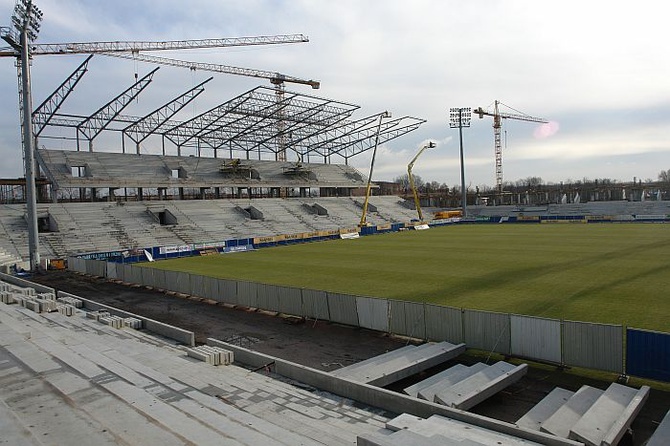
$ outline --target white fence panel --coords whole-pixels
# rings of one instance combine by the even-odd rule
[[[330,320],[327,294],[325,291],[306,289],[301,290],[303,309],[303,316],[314,319],[326,320]]]
[[[510,315],[511,342],[511,354],[517,356],[561,363],[561,324],[560,320],[533,317],[517,315]]]
[[[472,310],[463,310],[464,340],[468,348],[472,348],[506,354],[510,354],[510,318],[509,314]]]
[[[356,296],[343,294],[333,293],[328,292],[327,294],[328,306],[330,314],[330,321],[355,326],[359,326],[359,322],[356,301]]]
[[[610,371],[619,373],[623,373],[623,327],[619,325],[598,324],[581,322],[563,321],[563,361],[567,365]]]
[[[356,300],[357,309],[360,327],[387,332],[389,331],[389,302],[385,299],[372,298],[359,296]]]
[[[437,305],[425,304],[426,333],[426,338],[432,341],[445,341],[456,344],[463,342],[463,333],[462,312],[460,308],[446,307]]]

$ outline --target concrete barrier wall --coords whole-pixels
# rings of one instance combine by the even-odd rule
[[[142,320],[143,328],[151,332],[176,341],[189,346],[195,346],[195,335],[193,332],[176,327],[142,316],[93,301],[67,292],[59,291],[57,294],[58,297],[72,297],[81,300],[87,310],[95,311],[102,310],[108,311],[111,314],[121,317],[133,317]]]
[[[426,338],[432,341],[446,341],[451,343],[458,344],[463,342],[463,329],[462,312],[461,308],[445,307],[437,305],[425,304],[425,310],[426,332]]]
[[[511,354],[517,356],[538,359],[557,363],[561,363],[562,359],[561,336],[561,321],[559,320],[516,315],[510,315],[511,340]]]
[[[570,321],[563,321],[563,362],[568,365],[614,372],[623,373],[623,327],[619,325],[598,324]]]
[[[500,313],[472,310],[463,310],[464,341],[469,348],[474,348],[486,351],[495,352],[507,355],[511,353],[510,344],[510,315],[505,313]]]

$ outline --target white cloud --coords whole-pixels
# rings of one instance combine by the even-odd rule
[[[429,120],[421,129],[380,147],[374,175],[387,180],[403,174],[411,157],[429,140],[438,141],[438,148],[425,153],[414,168],[423,178],[453,184],[459,182],[458,137],[447,121],[449,107],[486,107],[497,99],[532,115],[546,117],[552,123],[539,127],[529,123],[504,122],[509,144],[504,153],[505,178],[570,175],[570,168],[594,178],[610,175],[655,177],[667,159],[670,123],[660,117],[670,114],[670,60],[667,56],[665,4],[659,0],[641,0],[633,5],[622,0],[566,1],[555,3],[519,0],[468,2],[445,0],[342,0],[330,3],[320,0],[181,1],[121,0],[113,2],[89,2],[82,0],[41,0],[35,3],[45,12],[40,41],[171,40],[293,33],[308,34],[311,43],[270,47],[252,47],[173,52],[171,57],[270,70],[323,81],[319,92],[293,85],[288,88],[361,105],[357,118],[389,109],[396,117],[408,115]],[[66,104],[67,112],[90,113],[130,85],[136,72],[146,73],[150,66],[95,57],[83,81]],[[16,73],[11,57],[0,61],[0,91],[3,101],[0,117],[0,177],[21,175],[16,90]],[[489,117],[464,132],[467,176],[476,184],[493,184],[493,137]],[[132,109],[138,113],[151,111],[207,77],[208,73],[190,73],[163,67]],[[37,57],[33,64],[34,102],[39,103],[73,70],[83,57]],[[218,76],[188,111],[191,117],[264,82],[252,79]],[[14,0],[0,0],[0,24],[9,25]],[[356,167],[369,165],[369,152],[351,160]],[[46,142],[59,149],[60,142]]]

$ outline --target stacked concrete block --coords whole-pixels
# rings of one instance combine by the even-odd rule
[[[234,356],[232,351],[227,350],[217,347],[203,345],[201,346],[186,349],[187,356],[203,361],[214,366],[223,365],[228,365],[232,364],[234,360]]]
[[[38,312],[53,312],[58,311],[58,302],[54,299],[47,299],[37,298],[33,300],[39,305],[40,311]]]
[[[76,310],[74,306],[66,304],[59,304],[58,307],[58,312],[63,315],[68,316],[68,317],[74,315]]]
[[[70,305],[74,306],[76,308],[83,308],[83,302],[79,299],[73,297],[67,296],[66,296],[56,299],[60,302]]]
[[[127,317],[129,318],[124,318],[123,321],[124,327],[127,327],[135,329],[141,329],[143,324],[142,325],[142,320],[132,317]]]
[[[0,291],[0,302],[7,304],[12,304],[16,303],[15,299],[14,298],[14,293],[8,290],[4,290]]]
[[[101,317],[97,320],[100,322],[108,325],[114,328],[119,328],[117,329],[123,328],[124,324],[124,319],[118,316],[112,315]]]
[[[99,311],[95,311],[87,312],[86,317],[90,319],[94,319],[98,321],[102,318],[110,316],[110,312],[101,310]]]

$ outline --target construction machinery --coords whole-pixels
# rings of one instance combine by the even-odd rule
[[[502,120],[507,119],[540,123],[547,123],[547,119],[532,116],[516,111],[518,113],[504,113],[500,112],[499,106],[504,105],[508,108],[515,110],[497,100],[494,103],[493,112],[489,112],[481,107],[474,109],[473,113],[478,114],[480,119],[486,116],[493,116],[495,160],[495,167],[496,187],[498,192],[502,192],[503,179],[502,160],[502,140],[501,136]]]
[[[412,172],[413,167],[415,163],[419,157],[426,149],[430,149],[436,147],[435,143],[431,141],[424,145],[417,154],[411,161],[408,165],[407,171],[408,173],[408,181],[413,194],[414,201],[416,210],[417,210],[419,221],[423,223],[423,217],[420,205],[420,201]]]

